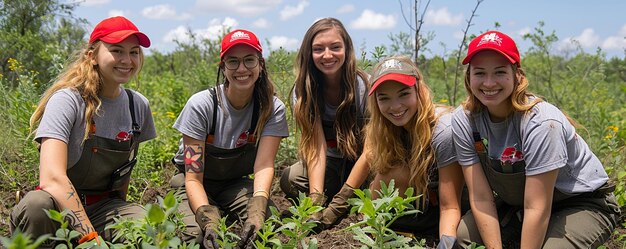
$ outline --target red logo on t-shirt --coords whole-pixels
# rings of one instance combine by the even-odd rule
[[[507,147],[503,152],[500,159],[503,162],[509,162],[512,164],[518,161],[519,161],[523,160],[523,156],[522,152],[518,150],[514,147]]]
[[[235,147],[239,147],[246,144],[247,143],[249,134],[248,131],[245,131],[240,134],[236,142],[236,143]]]

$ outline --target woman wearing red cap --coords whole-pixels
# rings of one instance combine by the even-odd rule
[[[269,195],[274,173],[274,162],[281,139],[288,136],[288,130],[285,114],[285,106],[274,94],[274,87],[268,76],[268,72],[262,56],[262,48],[255,34],[247,30],[238,29],[227,34],[222,40],[218,73],[218,86],[194,94],[184,107],[174,125],[183,135],[183,146],[177,155],[179,161],[184,162],[185,174],[185,188],[189,205],[185,201],[180,207],[188,214],[186,222],[191,225],[195,213],[195,220],[204,233],[203,246],[217,248],[217,225],[223,212],[231,218],[244,221],[239,248],[252,245],[256,237],[256,232],[261,229],[268,212]]]
[[[490,248],[501,248],[512,243],[521,243],[521,248],[596,248],[610,237],[619,213],[619,208],[612,193],[613,188],[601,163],[581,137],[575,131],[574,122],[556,107],[527,91],[528,81],[521,65],[518,49],[510,37],[498,31],[488,31],[471,41],[463,64],[469,64],[464,80],[468,98],[454,113],[453,130],[458,160],[462,167],[470,196],[471,210],[463,217],[458,230],[458,239],[466,245],[471,241],[483,244]]]
[[[280,185],[287,197],[296,200],[299,191],[308,194],[316,205],[325,205],[327,196],[334,196],[344,200],[352,195],[352,188],[361,185],[347,178],[361,153],[363,141],[361,131],[365,120],[367,75],[356,68],[356,58],[351,38],[342,23],[334,18],[323,18],[314,23],[306,32],[297,56],[296,65],[297,74],[292,94],[292,106],[298,130],[301,134],[298,153],[301,161],[283,170]],[[339,218],[327,211],[322,225],[330,225]],[[334,207],[334,200],[330,205]]]
[[[54,234],[59,224],[49,219],[43,210],[69,210],[67,217],[69,228],[81,233],[78,243],[90,241],[100,236],[106,240],[114,238],[111,230],[104,230],[107,225],[113,223],[115,217],[141,218],[144,211],[142,207],[125,201],[132,169],[135,164],[139,143],[155,138],[156,133],[147,99],[138,92],[122,88],[122,84],[129,82],[141,69],[144,57],[141,46],[148,48],[151,42],[146,35],[140,32],[134,24],[124,17],[113,17],[101,21],[92,32],[88,43],[58,77],[56,81],[44,94],[31,119],[31,129],[36,129],[34,140],[40,144],[40,183],[38,190],[30,191],[11,213],[11,231],[18,229],[35,237],[45,234]],[[53,247],[53,241],[47,241],[43,247]]]

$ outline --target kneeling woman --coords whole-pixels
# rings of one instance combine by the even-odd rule
[[[456,160],[451,130],[451,108],[435,106],[432,102],[430,91],[425,84],[422,74],[408,57],[390,57],[380,62],[374,69],[372,80],[373,84],[369,92],[369,107],[371,118],[366,127],[366,153],[370,166],[376,173],[370,189],[376,198],[375,191],[380,189],[380,180],[388,183],[392,178],[402,194],[408,187],[412,187],[417,195],[422,195],[417,204],[422,213],[397,220],[393,225],[396,229],[419,233],[437,233],[438,229],[441,236],[455,237],[457,226],[461,216],[460,198],[464,182],[460,167]]]
[[[274,94],[274,87],[269,78],[262,55],[262,48],[255,34],[246,30],[234,30],[226,35],[222,40],[218,73],[218,83],[221,78],[225,81],[216,87],[194,94],[188,101],[174,125],[183,135],[183,149],[178,156],[184,157],[185,171],[185,188],[189,203],[181,203],[181,209],[192,208],[195,219],[204,233],[203,245],[217,248],[215,228],[222,212],[245,221],[240,247],[254,240],[256,233],[265,221],[270,190],[274,174],[274,162],[281,139],[289,135],[285,115],[285,106]],[[194,221],[185,220],[190,224]]]
[[[469,98],[454,112],[453,132],[458,159],[467,182],[472,210],[463,217],[458,230],[459,240],[467,245],[471,242],[483,243],[488,248],[500,248],[511,243],[521,243],[521,248],[597,248],[611,236],[619,210],[605,171],[600,161],[576,132],[572,122],[559,109],[525,90],[529,84],[521,65],[519,52],[513,40],[502,32],[488,31],[471,41],[463,64],[470,63],[465,76],[465,87]],[[494,202],[494,191],[499,201]]]

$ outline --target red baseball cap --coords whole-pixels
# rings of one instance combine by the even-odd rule
[[[508,59],[512,64],[520,65],[520,56],[516,45],[512,38],[505,34],[498,31],[489,31],[484,33],[473,39],[470,43],[468,47],[468,52],[466,56],[462,62],[462,64],[468,64],[471,60],[474,55],[481,51],[486,50],[493,50],[498,52]]]
[[[377,64],[374,68],[371,80],[373,83],[368,95],[370,95],[374,93],[377,87],[379,87],[383,82],[388,81],[395,81],[403,84],[410,87],[415,85],[417,82],[418,74],[411,65],[408,65],[407,62],[402,61],[395,58],[387,58]]]
[[[250,31],[242,29],[236,29],[226,34],[222,40],[221,47],[220,55],[220,59],[222,59],[227,51],[234,46],[240,44],[244,44],[249,46],[253,48],[262,54],[262,48],[260,43],[258,39],[255,34]]]
[[[130,21],[124,17],[120,16],[106,18],[96,25],[90,37],[89,43],[92,43],[98,40],[112,44],[120,43],[131,35],[135,35],[138,39],[141,46],[148,48],[151,44],[150,40],[144,33],[140,32],[136,26]]]

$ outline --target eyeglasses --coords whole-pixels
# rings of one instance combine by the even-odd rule
[[[223,61],[226,68],[230,70],[234,70],[238,69],[239,65],[240,65],[242,61],[244,65],[247,69],[252,69],[256,67],[259,63],[259,58],[254,55],[250,55],[245,57],[241,58],[232,57],[228,58]]]

